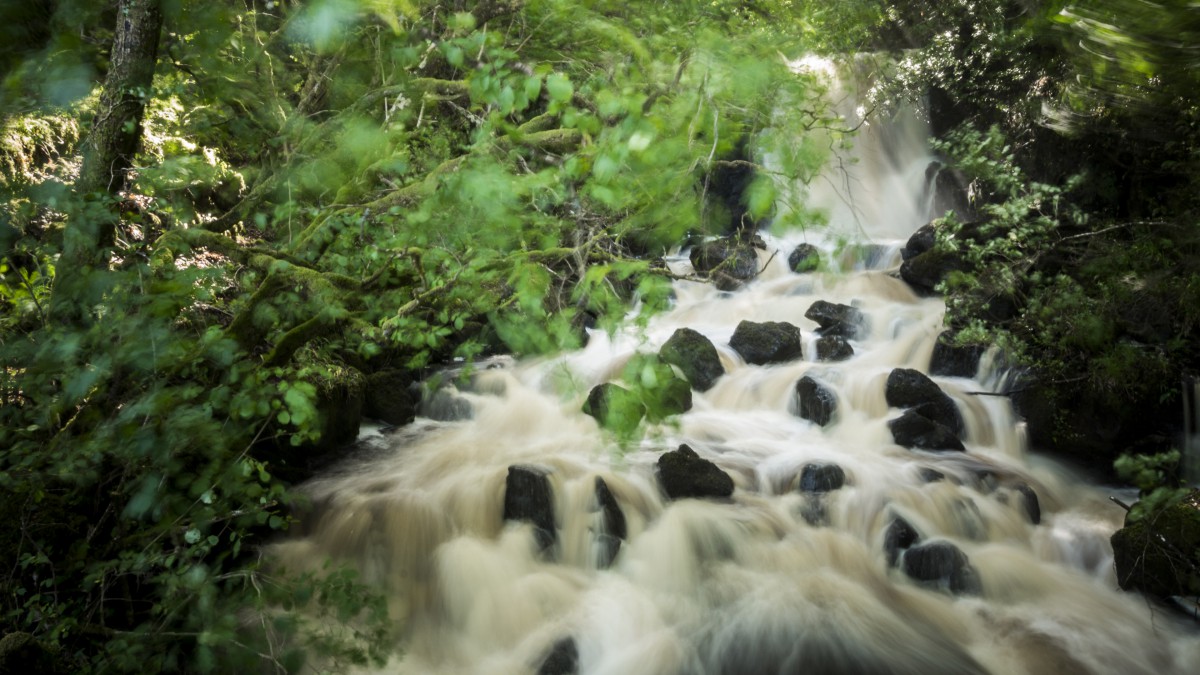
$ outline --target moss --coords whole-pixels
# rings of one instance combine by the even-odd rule
[[[1136,522],[1127,522],[1125,527],[1115,533],[1111,538],[1118,581],[1124,590],[1139,590],[1156,596],[1187,595],[1200,594],[1200,490],[1193,490],[1185,499]]]
[[[9,189],[37,182],[42,171],[50,163],[73,150],[80,137],[80,129],[76,118],[64,114],[31,114],[13,118],[0,127],[0,188]]]

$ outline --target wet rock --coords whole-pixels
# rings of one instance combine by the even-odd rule
[[[856,308],[848,305],[833,303],[818,299],[805,313],[805,317],[818,323],[819,327],[816,331],[821,336],[839,336],[847,338],[854,338],[865,331],[866,319],[862,312]]]
[[[954,545],[945,541],[936,541],[917,545],[905,551],[901,559],[901,566],[906,575],[922,584],[957,594],[979,594],[982,589],[974,568],[970,566],[968,556]]]
[[[821,426],[825,426],[832,420],[837,408],[836,396],[832,390],[821,384],[811,377],[806,375],[797,382],[796,389],[799,416],[814,422]]]
[[[470,401],[458,393],[453,387],[445,386],[428,392],[420,405],[420,411],[423,416],[439,421],[458,421],[469,420],[474,417],[474,408]]]
[[[623,542],[627,537],[627,525],[624,513],[603,478],[597,476],[595,480],[595,495],[597,507],[601,511],[603,520],[603,532],[597,537],[600,548],[598,567],[603,570],[609,568],[619,552]]]
[[[555,643],[537,671],[537,675],[576,675],[578,671],[578,649],[574,637],[566,637]]]
[[[815,271],[820,267],[821,261],[821,255],[819,249],[811,244],[803,243],[796,246],[789,255],[788,260],[789,267],[793,272],[800,273]]]
[[[918,408],[917,412],[933,421],[950,428],[956,435],[963,432],[963,421],[953,400],[938,387],[928,376],[914,369],[897,368],[890,373],[885,386],[885,397],[889,406],[901,408]]]
[[[805,493],[825,493],[839,489],[845,485],[846,479],[844,470],[836,464],[814,464],[805,464],[801,472],[798,490]]]
[[[693,247],[689,257],[696,273],[709,275],[721,290],[735,290],[744,282],[753,279],[759,272],[759,265],[757,251],[751,243],[734,238],[721,238],[699,244]]]
[[[902,260],[906,261],[932,249],[936,242],[936,229],[932,223],[928,223],[917,230],[910,237],[905,246],[901,251]]]
[[[1022,505],[1031,523],[1037,526],[1041,521],[1041,510],[1038,496],[1031,486],[1025,483],[1019,483],[1012,488],[1022,496]]]
[[[1111,540],[1118,583],[1124,590],[1139,590],[1161,598],[1176,595],[1200,595],[1200,490],[1192,490],[1183,500],[1135,521],[1127,517],[1124,527],[1113,534]]]
[[[833,362],[842,361],[851,358],[854,354],[854,350],[844,337],[833,335],[828,335],[820,337],[816,341],[816,348],[817,360],[827,362]]]
[[[670,365],[655,354],[638,354],[634,355],[625,366],[622,377],[627,382],[638,384],[636,390],[632,395],[640,400],[644,414],[650,422],[659,422],[670,416],[680,414],[692,408],[692,388],[688,381],[679,375]]]
[[[732,478],[711,461],[701,458],[687,444],[682,444],[677,450],[665,453],[659,457],[657,464],[659,482],[669,499],[698,498],[727,498],[733,493],[734,485]]]
[[[933,375],[971,378],[975,376],[978,370],[981,357],[986,349],[985,345],[959,345],[955,343],[955,337],[956,331],[945,331],[939,335],[935,342],[931,360],[929,372]]]
[[[920,414],[914,410],[908,410],[901,417],[887,422],[896,443],[907,448],[915,448],[934,451],[965,451],[965,448],[953,430]]]
[[[681,328],[676,330],[660,349],[659,356],[664,362],[677,366],[697,391],[707,391],[724,372],[717,350],[711,341],[702,334],[689,328]]]
[[[902,279],[906,282],[920,295],[930,296],[937,294],[936,286],[948,277],[951,272],[958,271],[965,271],[968,267],[960,256],[938,249],[931,249],[907,259],[901,264],[899,272]]]
[[[523,465],[514,465],[509,467],[506,480],[503,517],[504,521],[519,521],[528,522],[534,525],[535,536],[540,551],[545,551],[554,545],[557,539],[553,493],[547,470],[538,467]]]
[[[802,340],[800,328],[786,322],[754,322],[742,320],[737,326],[729,344],[748,363],[758,365],[786,362],[802,358]]]
[[[370,374],[366,379],[363,415],[396,426],[403,426],[413,421],[416,417],[418,400],[412,393],[413,379],[407,370],[386,370]]]
[[[889,567],[894,566],[902,552],[908,549],[920,540],[920,535],[908,521],[901,517],[896,517],[889,525],[884,534],[884,541],[883,545]]]
[[[601,427],[616,431],[628,431],[636,427],[647,410],[641,400],[634,392],[612,383],[603,383],[595,387],[590,391],[582,411],[596,419]]]

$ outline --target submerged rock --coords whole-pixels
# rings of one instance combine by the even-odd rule
[[[737,326],[729,344],[747,363],[758,365],[786,362],[802,358],[802,338],[800,329],[794,325],[786,322],[754,322],[742,320]]]
[[[1022,496],[1022,505],[1031,523],[1035,525],[1040,524],[1041,520],[1041,510],[1038,496],[1031,486],[1023,482],[1016,484],[1013,489]]]
[[[965,451],[963,444],[951,429],[922,415],[914,410],[908,410],[902,416],[887,423],[896,443],[904,447],[936,451]]]
[[[532,523],[535,535],[540,551],[546,551],[557,542],[557,529],[555,520],[554,497],[547,470],[539,467],[523,465],[514,465],[509,467],[506,481],[503,516],[504,521],[520,521]]]
[[[936,541],[917,545],[904,551],[901,561],[902,569],[907,576],[925,585],[957,594],[979,594],[982,590],[978,577],[966,554],[950,542]]]
[[[918,408],[917,412],[931,420],[949,428],[957,435],[962,433],[964,426],[961,416],[953,400],[935,383],[926,375],[914,369],[898,368],[889,373],[885,388],[885,397],[889,406],[901,408]]]
[[[814,463],[804,465],[800,475],[798,490],[805,493],[825,493],[839,489],[845,485],[846,479],[844,470],[836,464],[818,464]]]
[[[831,362],[842,361],[851,358],[854,354],[853,348],[844,337],[835,335],[828,335],[817,338],[816,342],[816,348],[817,360],[822,361]]]
[[[832,420],[837,408],[837,401],[834,392],[811,377],[806,375],[798,381],[795,388],[797,397],[799,417],[812,421],[821,426],[826,426]]]
[[[920,540],[920,535],[908,521],[901,517],[896,517],[889,525],[884,534],[883,546],[889,567],[894,566],[902,552],[908,549]]]
[[[627,537],[627,525],[624,513],[603,478],[597,476],[595,480],[595,496],[597,508],[602,514],[603,521],[602,532],[597,536],[600,547],[598,566],[601,570],[610,567],[619,552],[623,542]]]
[[[1176,595],[1200,595],[1200,490],[1193,490],[1183,500],[1135,521],[1127,517],[1124,527],[1113,534],[1111,540],[1118,583],[1125,590],[1138,590],[1160,597]]]
[[[701,458],[687,444],[681,444],[677,450],[665,453],[659,457],[657,464],[659,481],[666,495],[672,500],[687,498],[723,498],[731,496],[735,487],[732,478],[711,461]]]
[[[820,267],[821,261],[821,255],[819,249],[811,244],[803,243],[796,246],[789,255],[788,260],[789,267],[793,272],[800,273],[815,271]]]
[[[805,313],[805,317],[818,323],[819,327],[816,331],[821,336],[838,336],[846,338],[854,338],[865,332],[866,318],[859,309],[848,305],[833,303],[818,299]]]
[[[553,646],[537,671],[537,675],[576,675],[578,671],[578,650],[575,639],[570,636],[557,641]]]
[[[707,391],[724,372],[718,353],[713,344],[706,336],[690,328],[681,328],[676,330],[660,349],[659,356],[664,362],[678,367],[696,391]]]

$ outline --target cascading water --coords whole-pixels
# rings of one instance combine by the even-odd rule
[[[675,306],[641,330],[594,335],[586,349],[552,358],[482,368],[455,394],[470,419],[418,422],[370,440],[368,450],[306,488],[315,504],[301,535],[274,547],[272,554],[294,568],[332,558],[350,563],[386,594],[400,643],[384,673],[567,673],[646,675],[761,673],[1189,673],[1200,660],[1200,645],[1139,596],[1116,591],[1109,538],[1124,514],[1101,493],[1026,453],[1020,427],[1004,397],[975,395],[989,383],[986,364],[976,378],[936,377],[963,419],[965,452],[912,451],[895,443],[887,422],[901,416],[885,399],[885,381],[895,367],[928,371],[944,308],[939,299],[920,298],[892,274],[899,242],[929,215],[919,195],[927,154],[924,128],[915,119],[860,138],[852,202],[830,219],[891,253],[849,261],[832,255],[838,236],[803,238],[823,249],[829,271],[796,275],[783,262],[802,234],[767,235],[761,277],[735,293],[688,281],[677,284]],[[635,352],[655,352],[680,326],[699,331],[716,345],[725,373],[708,392],[695,392],[693,409],[654,428],[639,445],[624,452],[580,409],[590,388],[615,377]],[[666,499],[656,476],[656,460],[685,443],[732,477],[736,489],[728,500]],[[747,364],[728,344],[742,321],[787,321],[803,329],[803,358],[768,366]],[[814,324],[804,314],[819,299],[855,306],[868,328],[849,340],[855,356],[833,364],[815,360]],[[505,520],[507,483],[514,465],[549,478],[554,520]],[[806,375],[834,393],[837,413],[825,427],[796,415],[796,382]],[[805,467],[832,465],[837,470],[814,482]]]

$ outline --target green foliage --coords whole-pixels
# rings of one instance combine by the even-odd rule
[[[1191,491],[1188,487],[1179,487],[1178,473],[1181,457],[1179,451],[1174,449],[1168,452],[1151,455],[1139,455],[1123,454],[1113,464],[1120,477],[1138,488],[1141,494],[1138,502],[1134,504],[1127,519],[1127,523],[1135,523],[1150,518],[1154,518],[1185,499]]]
[[[72,168],[89,121],[84,96],[96,93],[107,52],[82,45],[111,41],[113,17],[64,1],[45,38],[5,83],[5,140],[9,219],[0,235],[0,515],[19,525],[0,542],[15,564],[0,575],[2,630],[27,630],[57,648],[71,670],[232,672],[345,668],[383,660],[391,637],[379,596],[335,564],[314,576],[295,576],[256,557],[261,545],[286,530],[312,457],[353,434],[368,372],[400,369],[418,371],[493,349],[540,354],[576,344],[587,319],[610,329],[635,307],[641,322],[669,303],[671,273],[656,259],[688,233],[725,227],[706,195],[705,178],[740,144],[773,163],[744,195],[752,218],[776,213],[780,184],[814,175],[823,154],[796,136],[829,120],[810,78],[792,74],[783,55],[798,55],[796,9],[787,2],[616,3],[569,0],[455,4],[369,0],[240,4],[205,1],[165,4],[166,21],[155,75],[127,193],[83,200],[74,194]],[[665,364],[639,360],[624,377],[654,424],[675,413],[688,386]],[[63,242],[86,236],[102,245],[83,266],[62,258]],[[115,222],[115,238],[92,236]]]

